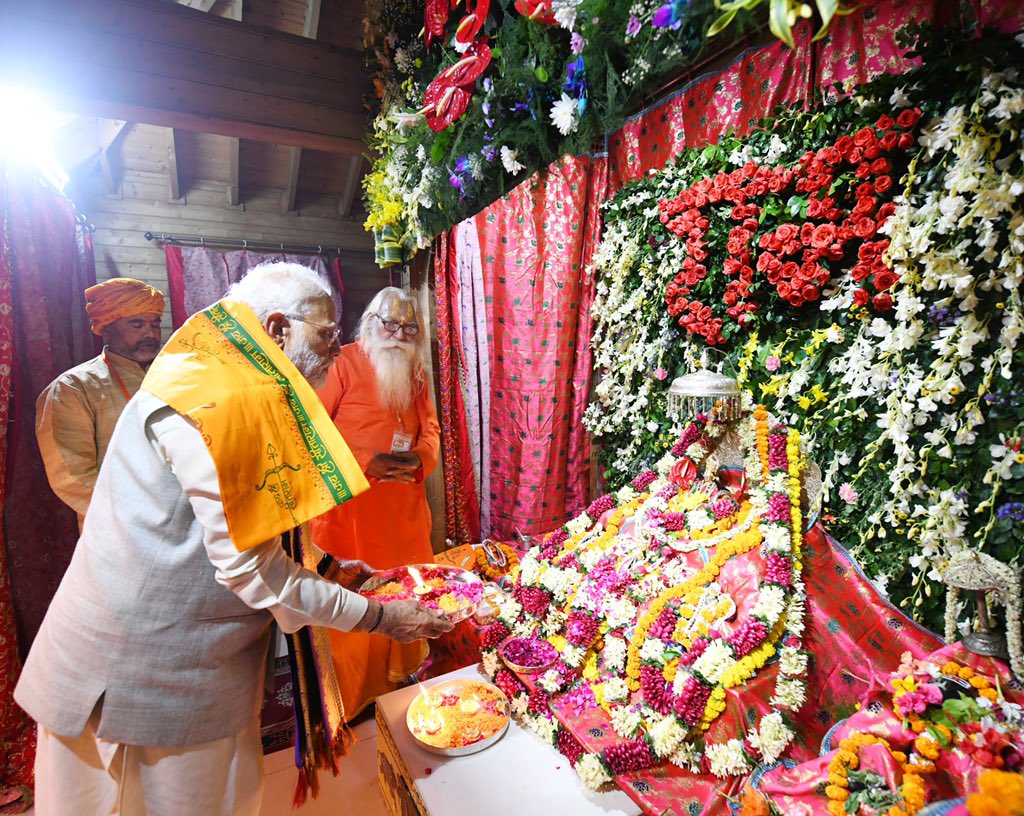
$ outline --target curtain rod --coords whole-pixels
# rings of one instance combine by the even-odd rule
[[[156,234],[146,231],[143,236],[149,241],[154,241],[160,243],[223,247],[231,247],[264,251],[274,251],[287,252],[295,254],[321,254],[332,251],[336,254],[360,254],[359,250],[342,250],[339,246],[333,249],[319,245],[240,239],[209,236]]]

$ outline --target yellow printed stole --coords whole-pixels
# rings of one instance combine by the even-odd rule
[[[236,548],[241,552],[301,524],[368,489],[368,483],[349,448],[310,385],[265,330],[252,310],[242,303],[223,299],[191,317],[178,329],[152,363],[141,387],[192,420],[202,435],[214,461],[229,531]]]

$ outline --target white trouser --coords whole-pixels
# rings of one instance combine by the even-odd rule
[[[258,720],[240,734],[205,743],[177,748],[148,747],[109,742],[96,736],[98,713],[93,716],[80,736],[71,738],[58,735],[39,725],[35,772],[35,816],[231,816],[259,816],[262,794],[263,760]]]

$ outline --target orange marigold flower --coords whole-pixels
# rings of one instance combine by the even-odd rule
[[[985,794],[976,793],[968,796],[966,802],[967,809],[970,816],[1012,816],[1021,812],[1020,810],[1007,812],[1003,803]]]
[[[770,808],[766,800],[763,795],[756,791],[748,785],[745,789],[743,795],[741,802],[742,807],[741,816],[770,816]]]
[[[1014,814],[1024,813],[1024,775],[998,770],[990,769],[983,772],[979,777],[979,788],[980,792],[993,798],[1011,808]]]
[[[840,801],[845,801],[849,796],[849,792],[847,788],[836,785],[827,785],[825,789],[826,796],[831,800]]]

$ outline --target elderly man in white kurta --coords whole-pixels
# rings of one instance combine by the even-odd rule
[[[312,549],[313,570],[300,566],[282,550],[282,533],[294,544],[292,528],[367,487],[356,462],[309,385],[321,382],[339,348],[334,307],[327,288],[312,271],[293,264],[271,264],[253,269],[224,299],[189,319],[168,343],[118,421],[73,558],[28,655],[14,698],[39,724],[36,782],[36,816],[258,816],[261,801],[262,759],[258,722],[263,673],[274,620],[287,633],[312,625],[379,633],[405,642],[450,631],[451,622],[409,600],[382,604],[347,590],[372,572],[363,562],[340,563]],[[329,700],[326,682],[317,699]]]
[[[139,390],[147,368],[159,351],[164,297],[160,291],[138,280],[127,278],[113,278],[85,290],[86,306],[93,332],[105,339],[102,354],[61,374],[38,397],[36,405],[36,434],[50,486],[58,497],[78,514],[80,528],[89,504],[101,464],[118,418],[132,396]]]

